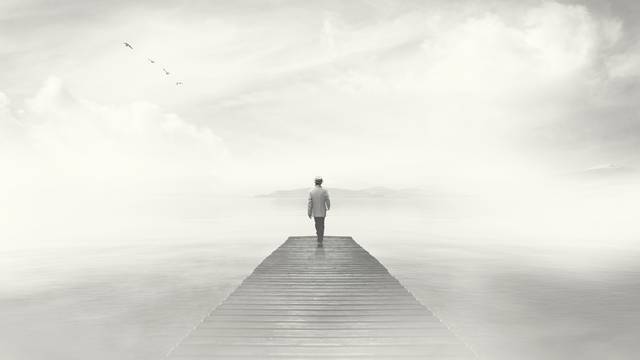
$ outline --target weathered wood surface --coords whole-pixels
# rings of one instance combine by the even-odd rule
[[[318,246],[315,237],[290,237],[258,266],[250,276],[189,335],[170,355],[170,359],[346,359],[475,359],[470,350],[457,338],[425,307],[414,298],[386,268],[350,237],[325,237],[323,247]]]

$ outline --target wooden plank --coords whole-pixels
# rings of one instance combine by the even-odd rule
[[[438,320],[428,309],[415,299],[385,267],[350,237],[326,237],[320,248],[314,237],[290,237],[261,263],[224,302],[220,305],[170,353],[170,358],[184,360],[207,359],[463,359],[475,359],[473,353]]]

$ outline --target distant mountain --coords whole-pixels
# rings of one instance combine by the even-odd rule
[[[401,198],[418,196],[422,196],[423,194],[422,190],[416,188],[398,189],[393,189],[382,187],[374,187],[357,190],[336,188],[332,188],[326,187],[332,197],[343,198]],[[256,197],[269,198],[303,198],[307,196],[311,188],[311,187],[307,188],[302,188],[287,190],[280,190],[267,194],[259,195]]]

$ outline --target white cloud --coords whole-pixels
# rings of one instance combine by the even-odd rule
[[[469,15],[443,12],[415,12],[365,26],[340,25],[340,18],[331,18],[334,57],[323,57],[321,49],[307,53],[306,68],[294,67],[282,72],[279,79],[248,89],[243,95],[247,102],[233,107],[230,113],[219,112],[221,117],[231,113],[238,123],[257,123],[255,137],[279,141],[279,146],[259,150],[261,159],[269,159],[286,174],[295,168],[286,165],[320,148],[314,163],[321,162],[333,172],[353,183],[362,184],[362,179],[372,179],[371,183],[389,179],[393,184],[418,185],[434,178],[475,180],[494,179],[531,180],[535,176],[558,171],[529,156],[531,151],[524,142],[530,129],[553,122],[565,122],[574,108],[593,106],[590,96],[601,85],[597,72],[602,51],[614,45],[620,36],[620,23],[614,19],[594,16],[586,7],[548,2],[538,6],[522,6],[522,14],[510,18],[498,13],[486,12]],[[322,63],[314,62],[310,59],[323,59]]]
[[[609,58],[606,63],[607,69],[610,76],[615,79],[633,79],[640,76],[640,52],[635,52],[633,53],[629,53],[617,54]]]
[[[126,106],[101,106],[71,99],[77,120],[87,111],[107,119],[101,128],[75,121],[74,127],[91,134],[94,157],[115,155],[99,148],[121,148],[114,173],[142,166],[149,173],[163,173],[163,167],[151,153],[165,148],[167,167],[183,168],[169,173],[200,173],[201,163],[216,164],[219,150],[207,151],[207,128],[191,127],[193,123],[179,120],[171,126],[171,116],[149,103],[161,104],[224,135],[227,147],[234,150],[234,162],[226,162],[230,186],[294,186],[297,174],[315,174],[312,149],[322,149],[322,172],[345,176],[345,186],[359,186],[363,178],[377,179],[395,177],[388,185],[418,185],[433,176],[468,178],[479,177],[528,177],[537,172],[556,172],[555,164],[536,155],[548,151],[557,159],[564,159],[560,149],[524,149],[536,141],[526,143],[530,130],[571,123],[576,108],[593,108],[593,94],[605,88],[599,62],[623,35],[620,21],[591,11],[587,6],[549,2],[536,3],[501,3],[490,10],[482,4],[416,6],[357,4],[349,10],[339,5],[328,10],[316,5],[289,3],[273,8],[248,9],[231,6],[216,14],[161,11],[147,13],[148,21],[139,21],[141,13],[136,8],[117,18],[103,18],[87,28],[86,36],[73,37],[58,47],[47,47],[45,37],[33,37],[28,43],[31,49],[45,48],[47,63],[35,55],[17,69],[26,78],[26,68],[62,72],[71,89],[101,103],[132,103]],[[38,108],[62,111],[67,100],[48,95],[44,89],[20,117],[14,103],[12,117],[39,122]],[[185,87],[178,89],[145,60],[147,56],[156,57],[185,79]],[[200,144],[169,150],[181,138]],[[189,159],[188,151],[199,153],[193,166],[174,158]],[[551,129],[544,136],[573,131],[569,126]],[[65,135],[57,133],[55,151],[65,151],[61,143]],[[181,133],[170,138],[162,130],[165,125]],[[134,43],[135,51],[122,48],[122,38]],[[130,143],[137,135],[145,141],[140,149]],[[63,26],[55,30],[64,35],[77,30]],[[251,173],[268,173],[270,178],[257,180]],[[152,126],[149,119],[162,119],[163,126]],[[52,129],[42,128],[47,139]],[[103,139],[95,133],[113,134]],[[142,157],[142,149],[152,149]]]
[[[571,71],[580,70],[587,66],[591,65],[596,58],[598,50],[608,47],[619,39],[621,25],[619,21],[595,18],[586,7],[579,5],[564,5],[553,2],[546,2],[542,6],[530,10],[525,18],[523,32],[525,44],[535,51],[534,56],[539,61],[536,67],[550,74],[557,73],[561,75]]]
[[[230,158],[223,141],[209,129],[188,123],[175,114],[166,113],[157,105],[141,102],[118,106],[101,105],[72,95],[64,87],[60,79],[51,76],[33,98],[27,100],[25,109],[19,116],[5,97],[0,95],[0,120],[2,125],[4,145],[0,160],[3,167],[2,190],[17,189],[32,191],[39,189],[84,189],[94,192],[105,192],[113,190],[181,192],[195,190],[192,186],[199,186],[201,191],[209,191],[222,181],[224,169]]]

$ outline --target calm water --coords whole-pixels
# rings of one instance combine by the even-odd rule
[[[313,223],[305,217],[305,201],[178,196],[159,196],[109,207],[88,215],[75,212],[51,215],[38,227],[13,228],[14,243],[3,250],[0,266],[0,359],[159,359],[242,281],[263,258],[291,235],[313,234]],[[488,359],[633,359],[640,349],[640,254],[625,218],[593,223],[594,213],[562,218],[562,213],[552,211],[536,216],[497,210],[469,199],[436,200],[334,199],[334,207],[327,220],[327,235],[351,235],[386,266],[415,295],[482,357]],[[570,227],[554,227],[554,222],[570,223]]]

